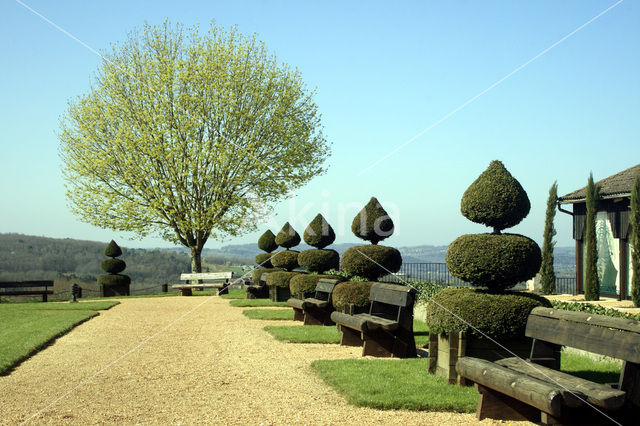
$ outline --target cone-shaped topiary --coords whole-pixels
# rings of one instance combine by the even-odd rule
[[[298,264],[310,272],[317,272],[319,273],[327,271],[331,269],[339,269],[340,258],[337,251],[328,249],[313,249],[311,250],[307,250],[300,252],[297,258]]]
[[[528,214],[530,210],[530,202],[526,193],[518,181],[509,173],[501,162],[496,160],[492,162],[489,166],[468,188],[463,195],[461,203],[461,211],[464,216],[473,222],[480,223],[493,228],[495,232],[514,226],[522,221]]]
[[[105,255],[112,258],[106,260],[101,263],[101,267],[107,274],[100,275],[98,278],[98,283],[101,288],[102,296],[115,296],[130,295],[129,286],[131,281],[129,276],[118,274],[126,269],[126,262],[115,258],[122,254],[121,248],[112,240],[105,249]]]
[[[321,214],[318,214],[310,223],[304,231],[303,236],[304,241],[309,245],[318,249],[322,249],[331,244],[335,241],[335,233],[333,229]]]
[[[270,260],[272,265],[277,268],[281,268],[286,270],[291,271],[299,266],[298,262],[298,258],[299,252],[291,250],[285,250],[277,252],[272,255]]]
[[[272,268],[273,266],[270,260],[272,255],[271,253],[261,253],[255,256],[255,263],[259,266],[263,268]]]
[[[291,225],[287,221],[286,223],[276,236],[274,241],[280,246],[288,249],[295,246],[299,244],[301,240],[299,235]]]
[[[258,247],[265,252],[270,253],[278,247],[278,245],[275,240],[275,236],[270,230],[266,230],[260,237],[258,241]]]
[[[360,276],[368,279],[374,281],[381,277],[390,273],[394,273],[399,271],[402,264],[402,258],[400,252],[396,249],[391,247],[376,245],[363,245],[349,248],[343,254],[341,261],[341,268],[352,276]]]
[[[382,207],[376,198],[372,197],[365,207],[355,216],[351,226],[352,231],[357,237],[375,244],[382,240],[387,238],[393,234],[394,228],[393,222],[386,211]]]

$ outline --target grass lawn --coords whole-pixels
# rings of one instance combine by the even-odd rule
[[[242,300],[230,300],[230,306],[237,307],[286,307],[288,306],[286,302],[273,302],[269,299],[246,299]]]
[[[577,354],[564,351],[561,354],[561,365],[560,369],[565,372],[597,383],[617,383],[621,370],[621,363],[614,361],[597,361],[591,358]]]
[[[293,320],[293,309],[248,309],[243,311],[243,315],[244,315],[251,319],[272,320]]]
[[[14,303],[0,304],[0,353],[0,375],[7,374],[18,364],[43,348],[81,323],[97,315],[99,310],[108,309],[120,302],[114,301],[102,301],[100,302],[65,303]]]
[[[350,404],[381,409],[404,409],[424,411],[446,411],[464,413],[471,413],[475,411],[478,395],[473,387],[463,387],[447,384],[444,378],[427,373],[428,359],[419,358],[415,359],[382,359],[378,360],[362,359],[314,361],[311,366],[314,372],[328,384],[345,397]]]
[[[246,299],[246,290],[242,289],[229,289],[229,293],[228,294],[220,295],[221,298],[228,299]]]

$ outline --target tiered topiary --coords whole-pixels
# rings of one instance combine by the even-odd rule
[[[332,269],[338,269],[340,258],[337,251],[325,248],[334,242],[335,238],[335,233],[333,229],[321,214],[318,214],[307,227],[302,235],[305,242],[316,249],[312,249],[303,251],[298,255],[298,264],[312,274],[305,275],[299,275],[291,279],[290,284],[291,295],[301,298],[308,297],[313,294],[318,281],[322,278],[336,278],[335,276],[323,275],[322,273]]]
[[[342,283],[336,286],[333,297],[334,307],[344,304],[340,309],[344,311],[344,307],[350,304],[365,306],[369,303],[367,291],[366,300],[362,299],[366,286],[370,288],[374,281],[390,273],[398,272],[402,264],[402,258],[400,253],[396,248],[378,245],[379,242],[392,235],[394,230],[394,224],[388,214],[382,207],[376,198],[372,197],[365,207],[356,215],[352,223],[352,232],[359,238],[371,242],[371,245],[354,246],[345,251],[341,260],[341,268],[351,276],[363,277],[371,282],[356,283],[348,282]]]
[[[289,280],[293,277],[301,272],[290,272],[299,266],[298,261],[299,251],[289,250],[299,244],[301,240],[299,235],[291,225],[287,222],[276,236],[275,241],[277,245],[286,249],[275,253],[271,256],[271,262],[274,267],[283,269],[287,272],[282,271],[278,272],[270,273],[266,282],[270,290],[270,297],[272,301],[285,301],[290,297]]]
[[[99,276],[98,280],[101,296],[105,297],[112,296],[125,296],[130,294],[130,284],[131,280],[129,276],[120,274],[126,267],[126,263],[122,260],[116,258],[122,255],[122,249],[112,240],[107,246],[104,252],[105,256],[112,258],[104,260],[101,264],[101,269],[108,273]]]
[[[257,255],[254,260],[259,267],[252,272],[252,281],[254,285],[247,287],[247,298],[264,298],[268,297],[268,289],[261,287],[260,282],[261,276],[266,273],[266,274],[283,270],[279,268],[274,268],[270,260],[273,254],[272,253],[278,246],[275,240],[275,236],[270,230],[266,230],[260,237],[258,241],[258,247],[265,252]]]
[[[541,266],[541,252],[537,244],[528,237],[515,234],[503,234],[502,230],[520,223],[529,213],[530,203],[526,193],[518,181],[508,172],[500,161],[493,161],[489,166],[464,193],[461,203],[461,213],[470,220],[493,228],[493,233],[462,235],[449,246],[446,256],[446,263],[450,273],[480,289],[448,289],[435,294],[427,305],[426,320],[431,330],[435,330],[433,337],[441,333],[437,341],[431,340],[429,344],[442,345],[442,338],[446,339],[453,334],[456,340],[460,331],[471,332],[466,343],[467,355],[488,358],[498,353],[498,348],[492,348],[485,353],[474,353],[472,341],[473,334],[484,334],[515,350],[509,341],[523,342],[526,319],[530,311],[537,306],[551,306],[545,298],[536,298],[517,292],[506,292],[512,287],[535,276]],[[448,370],[447,366],[455,365],[455,361],[437,359],[438,370]],[[458,315],[459,319],[452,318],[452,313]],[[483,332],[478,333],[469,324]],[[456,375],[454,370],[445,373]],[[446,352],[441,347],[437,353]],[[436,357],[435,351],[430,356]]]

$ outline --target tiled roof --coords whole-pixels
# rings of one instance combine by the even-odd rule
[[[640,164],[639,164],[630,168],[596,182],[596,184],[599,188],[599,193],[600,197],[612,198],[618,196],[622,197],[626,196],[630,196],[631,190],[636,178],[640,176]],[[573,203],[585,200],[585,187],[579,189],[558,198],[560,203]]]

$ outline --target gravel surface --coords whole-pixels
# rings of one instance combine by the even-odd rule
[[[385,411],[349,406],[345,400],[314,375],[309,366],[316,359],[359,358],[362,349],[336,345],[290,344],[275,341],[262,327],[275,322],[251,320],[242,315],[243,308],[232,308],[224,298],[195,297],[178,297],[126,299],[119,305],[78,327],[21,365],[8,376],[0,377],[0,422],[4,424],[27,422],[34,424],[190,424],[198,423],[243,424],[478,424],[473,414]],[[486,419],[481,424],[501,424]]]

